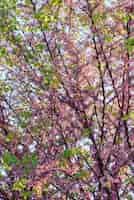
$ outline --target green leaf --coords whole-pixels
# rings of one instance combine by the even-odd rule
[[[93,15],[93,19],[94,23],[98,24],[102,22],[103,20],[104,22],[105,16],[105,15],[101,13],[96,13],[98,14]]]
[[[79,154],[80,153],[80,149],[78,148],[71,148],[73,149],[68,149],[63,152],[63,157],[67,159],[68,158],[74,157],[74,156]]]
[[[13,184],[13,190],[18,191],[22,191],[26,188],[27,180],[28,179],[23,179],[25,178],[21,179],[17,181]]]
[[[8,165],[18,164],[20,162],[18,158],[16,156],[11,153],[7,151],[7,152],[4,153],[3,158],[4,163],[6,163]]]
[[[14,140],[15,135],[11,132],[12,133],[8,133],[8,135],[6,137],[6,141],[9,142]]]
[[[105,35],[105,40],[108,42],[112,42],[113,40],[113,36],[111,35]]]
[[[20,114],[22,118],[24,118],[26,120],[31,117],[31,111],[22,111],[24,112],[20,112],[22,113]]]
[[[64,151],[63,156],[65,158],[69,158],[74,156],[74,152],[70,149]]]
[[[127,185],[130,183],[134,184],[134,177],[130,177],[126,179],[125,179],[124,183]]]
[[[6,49],[1,47],[0,48],[0,57],[5,56],[7,53]]]
[[[52,0],[51,3],[51,5],[56,6],[60,5],[62,1],[60,0]]]
[[[32,193],[31,191],[24,191],[23,190],[22,195],[24,199],[25,200],[29,199],[31,197]]]
[[[28,175],[31,171],[31,170],[37,166],[38,162],[39,162],[38,157],[36,153],[32,153],[34,154],[28,155],[29,154],[24,155],[21,161],[21,163],[24,167],[24,173]]]
[[[31,157],[32,166],[35,167],[38,165],[38,157],[36,153],[33,153]]]
[[[31,116],[31,111],[24,111],[20,113],[20,118],[21,120],[20,124],[21,128],[26,128],[28,123],[28,121]]]
[[[86,178],[89,174],[87,170],[82,170],[77,173],[73,175],[76,177],[79,178]]]
[[[20,123],[20,127],[22,128],[26,128],[27,127],[27,123],[23,121],[21,122]]]
[[[128,15],[124,15],[122,18],[122,19],[124,23],[128,23],[129,19],[130,21],[130,16]]]
[[[45,46],[44,44],[39,44],[35,46],[37,47],[36,48],[39,50],[43,50]]]
[[[22,162],[23,165],[28,165],[30,161],[30,159],[29,155],[24,155],[21,162]]]
[[[29,175],[31,173],[32,169],[28,166],[24,166],[24,173],[25,175]]]
[[[126,49],[127,49],[129,53],[134,49],[134,38],[131,38],[127,39],[125,43]]]
[[[92,129],[90,128],[84,128],[83,130],[83,134],[86,136],[88,136],[92,133]]]
[[[23,161],[21,161],[24,166],[30,166],[31,163],[33,167],[36,167],[38,163],[38,157],[36,153],[31,154],[33,155],[25,155],[22,160]]]
[[[25,0],[25,4],[28,5],[32,4],[31,3],[31,0]]]
[[[133,120],[134,120],[134,112],[132,112],[134,111],[130,112],[122,117],[122,120],[126,121],[130,119]]]
[[[16,35],[15,38],[16,43],[17,42],[21,42],[22,38],[22,36],[20,35]]]

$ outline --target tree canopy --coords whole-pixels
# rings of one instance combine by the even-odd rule
[[[4,200],[132,200],[134,196],[134,5],[133,0],[40,0],[0,0],[0,198]]]

